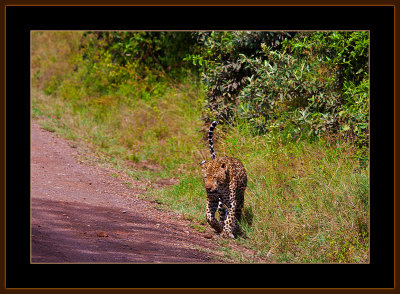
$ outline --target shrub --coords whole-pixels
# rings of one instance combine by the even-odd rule
[[[258,69],[257,64],[263,54],[260,45],[267,44],[276,49],[281,48],[281,42],[285,37],[291,37],[290,33],[266,32],[252,32],[236,31],[234,32],[202,32],[194,33],[199,43],[203,48],[200,53],[188,56],[187,59],[191,59],[195,65],[200,65],[203,71],[203,82],[206,88],[207,95],[206,114],[206,119],[216,118],[217,120],[231,122],[236,115],[240,99],[239,95],[248,82],[248,78],[257,74]]]
[[[191,65],[184,60],[185,56],[195,48],[195,41],[189,33],[181,32],[124,32],[116,31],[114,32],[88,32],[84,34],[86,40],[84,57],[91,59],[94,52],[107,52],[112,62],[121,66],[128,66],[131,64],[138,64],[136,71],[144,77],[149,73],[148,68],[155,72],[169,73],[169,76],[180,76],[187,72],[187,67]]]
[[[253,134],[258,135],[270,132],[284,132],[286,137],[296,141],[301,137],[313,140],[320,137],[350,140],[365,154],[368,147],[368,93],[369,89],[368,64],[368,32],[200,32],[194,33],[201,48],[197,54],[189,55],[186,59],[191,61],[201,69],[207,96],[205,104],[204,119],[208,121],[215,119],[231,124],[240,118],[250,122]]]

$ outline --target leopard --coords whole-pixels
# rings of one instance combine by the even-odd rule
[[[200,164],[201,165],[204,184],[207,196],[206,213],[206,219],[209,224],[218,234],[222,233],[222,237],[227,238],[235,238],[241,231],[238,222],[240,220],[244,203],[244,195],[247,184],[247,175],[246,170],[243,164],[240,160],[233,157],[217,157],[215,153],[213,141],[213,132],[218,122],[213,121],[209,127],[208,136],[208,141],[212,160],[208,161],[203,160]],[[217,210],[219,215],[219,222],[215,216]]]

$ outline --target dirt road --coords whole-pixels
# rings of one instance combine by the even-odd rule
[[[159,211],[150,203],[135,196],[144,192],[144,183],[136,182],[117,171],[107,168],[80,163],[77,158],[78,152],[76,148],[71,147],[70,143],[50,132],[44,130],[32,122],[31,133],[31,262],[36,263],[73,263],[77,262],[90,263],[199,263],[217,262],[216,256],[212,253],[216,248],[214,241],[206,238],[207,234],[202,234],[190,228],[187,221],[174,214]]]

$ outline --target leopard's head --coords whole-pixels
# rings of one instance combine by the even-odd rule
[[[208,194],[223,192],[227,189],[229,180],[228,173],[228,168],[227,164],[223,158],[217,158],[207,162],[203,160],[200,164],[202,168],[203,178],[205,184],[205,188]]]

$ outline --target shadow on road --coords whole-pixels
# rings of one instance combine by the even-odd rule
[[[182,262],[186,263],[205,262],[211,262],[208,254],[196,250],[191,243],[191,237],[183,230],[170,225],[160,224],[148,217],[144,217],[131,211],[122,211],[118,209],[75,202],[56,201],[45,199],[32,198],[31,249],[31,261],[43,263],[64,262],[76,262],[125,263],[129,262],[136,263],[167,263]]]

